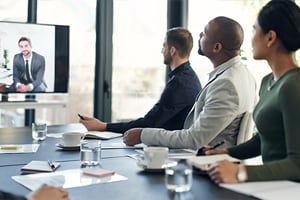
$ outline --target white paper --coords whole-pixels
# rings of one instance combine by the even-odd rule
[[[300,184],[295,182],[289,181],[262,181],[258,182],[250,182],[234,184],[220,184],[221,187],[235,191],[241,193],[267,200],[276,200],[289,199],[287,200],[299,199],[300,193]]]
[[[32,153],[37,151],[40,145],[41,144],[11,144],[7,145],[0,145],[0,154],[3,153]]]
[[[114,174],[114,175],[102,178],[93,177],[91,176],[83,175],[81,169],[74,169],[70,170],[67,170],[50,173],[43,173],[27,175],[12,176],[12,179],[21,184],[27,188],[33,191],[39,188],[41,185],[45,183],[54,186],[60,186],[64,188],[68,188],[84,186],[94,184],[112,182],[118,181],[127,180],[127,178],[123,176],[118,174]]]
[[[176,160],[181,159],[185,159],[194,158],[196,153],[197,152],[191,149],[169,149],[168,154],[168,158],[170,159],[174,159]],[[138,154],[127,155],[135,159],[140,159],[144,157],[144,151],[141,149],[138,149],[134,151],[138,152]]]
[[[147,147],[145,145],[141,144],[136,145],[132,146],[129,146],[122,142],[117,142],[113,143],[109,142],[105,142],[104,144],[104,141],[101,145],[101,148],[104,149],[143,149],[143,147]]]
[[[219,161],[226,160],[230,161],[231,162],[240,162],[240,160],[232,157],[227,154],[215,154],[217,155],[201,156],[195,156],[188,159],[188,162],[192,165],[202,170],[207,170],[210,164],[212,164]]]
[[[105,131],[89,131],[87,132],[83,130],[79,131],[75,131],[73,132],[77,132],[81,133],[82,137],[85,137],[85,135],[90,134],[85,138],[89,139],[88,138],[102,139],[106,140],[107,139],[111,139],[123,136],[123,134],[113,132]],[[59,133],[47,133],[47,137],[60,138],[62,138],[63,132]]]
[[[106,131],[89,131],[84,133],[83,137],[90,138],[94,138],[98,139],[96,138],[103,139],[110,139],[123,136],[123,134],[119,133],[112,132]]]
[[[173,159],[186,159],[190,158],[195,157],[196,153],[197,152],[191,149],[169,149],[168,156],[168,158]]]
[[[260,192],[255,194],[256,197],[267,200],[284,200],[282,199],[291,200],[299,200],[300,192],[300,184],[296,185],[298,186],[292,186],[291,188],[277,189],[272,189],[274,190]]]

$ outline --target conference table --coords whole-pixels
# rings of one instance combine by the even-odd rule
[[[165,200],[169,199],[174,200],[187,200],[206,199],[211,200],[226,199],[231,200],[235,199],[246,200],[253,200],[257,198],[245,195],[222,188],[212,182],[206,174],[193,173],[193,182],[191,191],[179,193],[170,192],[166,189],[164,181],[164,172],[152,172],[144,171],[141,167],[137,165],[137,160],[131,156],[138,153],[132,148],[119,148],[117,149],[102,149],[101,168],[112,170],[116,173],[127,178],[126,180],[93,184],[87,186],[67,188],[68,193],[71,200],[100,199],[106,200],[111,199],[115,199],[130,200],[134,199],[139,200]],[[61,165],[56,171],[58,172],[73,169],[80,169],[80,151],[66,151],[62,150],[55,145],[62,140],[57,137],[47,137],[46,140],[38,142],[40,146],[37,152],[33,153],[0,154],[0,190],[6,191],[22,195],[28,194],[30,190],[13,180],[12,176],[20,175],[20,171],[21,167],[33,160],[51,160],[59,162]],[[15,128],[0,128],[0,144],[26,144],[33,143],[31,136],[31,127],[17,127]],[[84,126],[80,124],[66,124],[62,125],[52,125],[48,127],[48,133],[55,134],[60,134],[64,132],[77,131],[81,132],[85,130]],[[121,137],[108,140],[103,140],[101,144],[118,143],[123,142]]]

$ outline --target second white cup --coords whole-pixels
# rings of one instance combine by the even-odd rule
[[[62,136],[63,140],[63,145],[66,146],[79,146],[80,144],[81,137],[81,133],[77,132],[66,132],[65,134],[64,132]]]
[[[162,168],[166,161],[168,157],[168,148],[166,147],[145,147],[144,150],[144,157],[148,168]]]

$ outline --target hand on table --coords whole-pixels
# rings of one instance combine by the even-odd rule
[[[209,168],[208,171],[209,177],[210,175],[211,180],[218,184],[221,183],[238,183],[237,177],[238,169],[238,165],[229,161],[225,160],[212,164]]]
[[[210,147],[206,147],[204,150],[205,155],[209,155],[222,154],[228,154],[228,150],[224,148],[220,149],[211,149]]]
[[[107,123],[105,123],[95,118],[88,117],[86,116],[80,115],[80,119],[79,122],[83,124],[87,129],[89,131],[106,131]]]
[[[131,129],[125,132],[123,138],[123,142],[127,145],[131,146],[141,143],[141,134],[143,129],[141,128],[134,128],[132,129]]]
[[[67,191],[66,191],[61,187],[57,187],[51,186],[44,184],[37,190],[31,193],[27,196],[27,200],[69,200],[68,195]]]

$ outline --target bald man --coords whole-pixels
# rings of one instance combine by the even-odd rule
[[[221,16],[213,19],[206,25],[204,31],[200,33],[199,46],[198,54],[208,57],[215,68],[210,72],[208,82],[204,87],[198,96],[194,105],[187,117],[184,124],[184,129],[180,130],[169,131],[164,129],[150,128],[146,128],[142,129],[138,128],[128,130],[124,135],[123,141],[128,145],[134,145],[142,142],[147,145],[152,145],[165,146],[171,148],[184,148],[197,149],[205,145],[212,146],[221,141],[225,141],[222,147],[229,147],[236,144],[240,123],[244,113],[253,109],[256,101],[256,84],[254,78],[242,62],[239,55],[244,36],[242,26],[235,21],[229,18]]]

